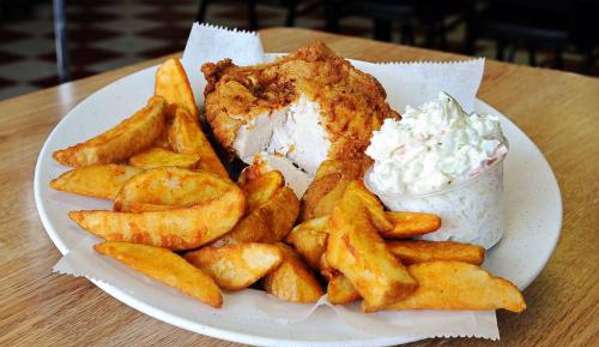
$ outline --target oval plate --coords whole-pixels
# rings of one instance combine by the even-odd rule
[[[544,267],[558,242],[562,219],[562,206],[559,188],[552,170],[535,144],[512,122],[484,102],[476,100],[475,111],[499,115],[504,132],[510,143],[511,150],[505,162],[505,233],[502,240],[488,252],[484,267],[496,275],[509,279],[522,289],[529,285]],[[144,105],[153,92],[156,66],[125,77],[101,89],[84,100],[66,115],[48,137],[38,158],[34,181],[35,202],[42,222],[48,234],[61,253],[65,254],[79,243],[86,234],[67,218],[68,211],[78,209],[111,209],[111,204],[106,201],[61,193],[49,188],[49,181],[67,169],[55,163],[51,155],[53,151],[81,142],[112,127]],[[225,340],[261,346],[344,346],[385,346],[413,342],[414,338],[374,335],[351,328],[337,318],[333,310],[318,310],[305,321],[284,325],[225,316],[216,317],[188,306],[175,304],[180,300],[176,292],[160,287],[135,295],[102,282],[92,281],[100,288],[122,302],[161,321],[198,333]],[[204,79],[196,73],[189,76],[199,105],[203,104]],[[133,288],[138,284],[130,283],[127,288]]]

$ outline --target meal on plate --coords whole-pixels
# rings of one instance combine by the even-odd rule
[[[403,118],[387,104],[385,90],[371,75],[364,74],[319,42],[269,63],[239,68],[228,59],[201,66],[207,82],[204,107],[206,131],[186,73],[178,59],[169,59],[158,68],[154,93],[144,107],[107,132],[52,154],[58,163],[72,168],[49,183],[56,190],[114,201],[113,210],[71,211],[68,218],[85,230],[103,240],[93,248],[98,252],[215,308],[223,305],[222,291],[238,291],[250,287],[263,290],[283,301],[312,304],[325,295],[331,304],[341,305],[360,300],[363,312],[413,309],[522,311],[527,307],[517,286],[482,269],[486,250],[501,237],[501,163],[508,149],[497,120],[490,116],[464,113],[455,100],[445,94],[418,108],[407,108]],[[248,164],[240,173],[226,171],[231,158],[239,158]],[[208,141],[213,135],[218,151]]]

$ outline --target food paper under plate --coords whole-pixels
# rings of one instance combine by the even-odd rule
[[[431,310],[371,313],[365,314],[361,312],[357,303],[344,306],[331,306],[324,297],[315,304],[294,304],[281,301],[262,291],[252,289],[224,293],[224,304],[222,309],[213,309],[167,286],[152,280],[114,260],[95,253],[92,246],[102,240],[81,231],[83,236],[80,244],[64,256],[54,267],[55,272],[94,279],[106,283],[133,294],[143,291],[172,291],[177,300],[172,303],[174,311],[177,307],[193,307],[200,314],[235,317],[241,320],[259,320],[280,324],[293,324],[310,318],[311,314],[317,310],[334,310],[339,320],[330,324],[345,324],[352,328],[376,335],[380,334],[420,338],[439,337],[475,337],[499,339],[495,311],[435,311]],[[467,112],[472,111],[476,93],[481,82],[484,66],[484,59],[474,59],[460,62],[384,63],[351,62],[358,68],[376,77],[386,89],[390,105],[401,113],[407,105],[418,105],[436,96],[442,90],[455,97]],[[223,58],[231,58],[235,64],[246,65],[272,60],[270,55],[265,54],[258,34],[236,31],[195,23],[192,29],[182,60],[198,102],[203,92],[197,87],[203,77],[199,70],[203,63],[216,61]],[[305,187],[295,188],[298,193],[305,189]]]

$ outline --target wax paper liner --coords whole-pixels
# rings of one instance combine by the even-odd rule
[[[156,298],[168,294],[170,306],[174,312],[191,309],[199,315],[230,315],[240,319],[268,321],[277,324],[294,324],[306,319],[316,310],[334,310],[339,320],[334,324],[343,324],[375,336],[434,337],[474,337],[499,339],[495,311],[418,311],[384,312],[365,314],[360,311],[358,305],[331,306],[324,297],[313,305],[294,304],[281,301],[262,291],[249,289],[233,293],[224,293],[224,307],[218,310],[211,308],[175,290],[130,269],[116,261],[95,253],[92,246],[101,240],[86,235],[77,247],[71,250],[54,266],[54,271],[75,276],[82,276],[109,284],[135,296],[139,300],[150,303]],[[438,63],[433,62],[417,63],[383,63],[353,62],[356,67],[376,77],[386,89],[390,105],[401,112],[407,104],[418,105],[435,97],[442,90],[455,97],[467,111],[472,109],[484,68],[484,59],[474,59],[462,62]],[[197,89],[197,85],[204,85],[203,76],[199,71],[201,64],[229,57],[237,64],[242,65],[253,64],[272,60],[274,56],[265,54],[258,35],[252,33],[215,27],[196,23],[192,28],[182,60],[191,82],[197,101],[201,104],[202,91]]]

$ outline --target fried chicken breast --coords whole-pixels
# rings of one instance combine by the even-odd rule
[[[338,56],[322,42],[315,43],[269,63],[244,67],[235,66],[229,59],[203,65],[202,70],[208,83],[205,92],[205,114],[216,138],[222,147],[248,163],[253,155],[263,151],[285,157],[310,174],[314,174],[321,163],[327,159],[351,160],[364,158],[364,149],[368,146],[373,131],[379,129],[385,118],[400,118],[399,114],[390,108],[386,101],[386,92],[375,78],[354,68],[348,61]]]

